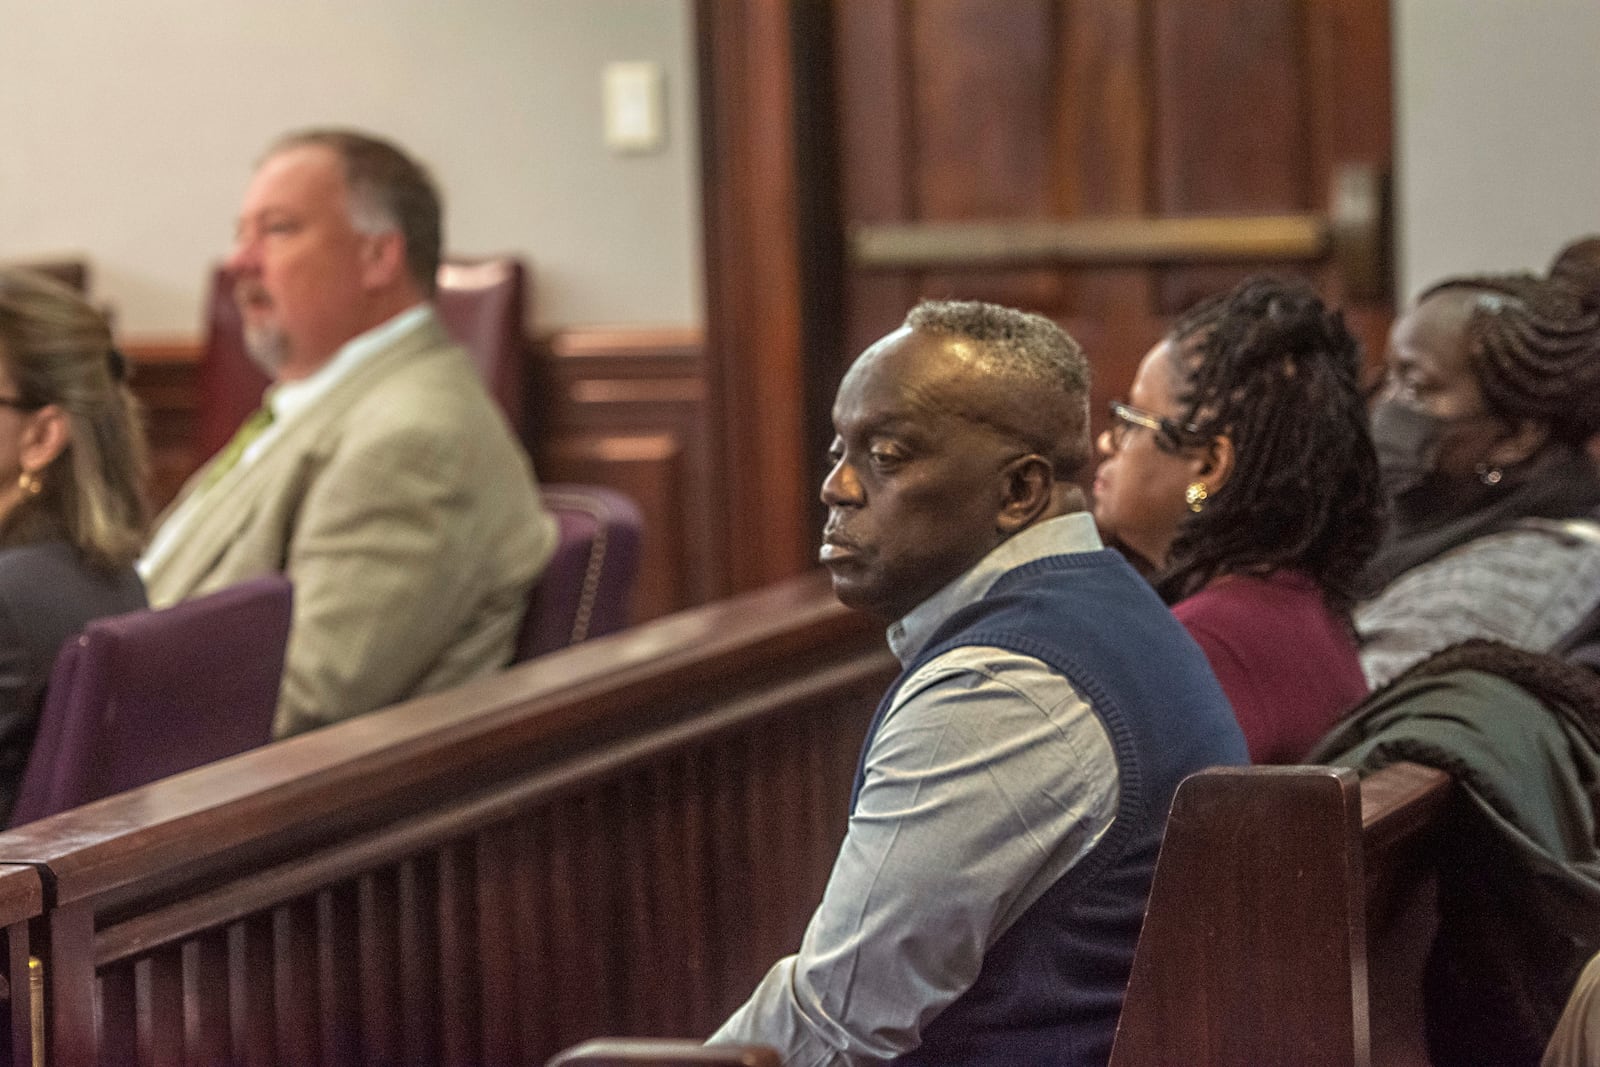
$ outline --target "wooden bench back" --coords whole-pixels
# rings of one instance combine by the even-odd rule
[[[45,1040],[53,1067],[179,1063],[460,1065],[539,1063],[565,1046],[605,1032],[704,1036],[745,998],[772,961],[794,948],[820,896],[842,835],[860,740],[884,686],[898,671],[877,624],[839,607],[822,578],[811,577],[578,645],[469,686],[352,720],[0,834],[0,858],[48,873],[33,951],[44,961]]]
[[[1186,779],[1175,797],[1111,1060],[1113,1067],[1169,1063],[1203,1067],[1248,1063],[1294,1063],[1307,1067],[1367,1067],[1371,1064],[1426,1064],[1421,1027],[1420,965],[1432,930],[1432,868],[1427,842],[1451,787],[1448,775],[1402,763],[1360,781],[1351,770],[1320,767],[1214,768]]]

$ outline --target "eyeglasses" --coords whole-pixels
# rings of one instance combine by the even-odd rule
[[[1152,430],[1157,447],[1165,451],[1175,451],[1198,436],[1198,428],[1190,424],[1180,424],[1172,419],[1113,400],[1109,407],[1112,422],[1108,430],[1113,451],[1121,451],[1128,431],[1134,427]]]
[[[26,401],[20,398],[10,397],[0,397],[0,407],[4,407],[19,411],[30,412],[38,410],[46,405],[39,403]]]

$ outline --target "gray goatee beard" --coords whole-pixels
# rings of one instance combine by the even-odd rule
[[[271,378],[275,379],[287,356],[288,341],[283,332],[274,325],[254,328],[246,327],[244,334],[245,348],[252,361]]]

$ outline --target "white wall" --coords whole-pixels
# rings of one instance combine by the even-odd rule
[[[1483,270],[1544,269],[1560,246],[1577,235],[1600,232],[1600,4],[1594,0],[1394,0],[1400,289],[1403,298],[1443,276]]]
[[[540,327],[587,323],[699,323],[702,319],[693,40],[686,0],[274,0],[0,0],[0,259],[67,253],[87,255],[94,271],[96,296],[114,305],[125,338],[198,336],[202,279],[229,242],[240,195],[260,150],[283,130],[311,124],[355,125],[392,137],[432,166],[445,194],[447,248],[462,253],[520,252],[534,264],[536,321]],[[605,61],[656,60],[666,69],[668,135],[665,152],[643,156],[613,156],[602,145],[600,86]]]
[[[227,245],[239,196],[263,144],[285,129],[307,124],[351,123],[393,136],[433,165],[446,192],[448,244],[459,252],[519,251],[535,264],[537,323],[542,327],[592,323],[698,323],[703,320],[692,36],[688,0],[278,0],[263,4],[231,0],[0,0],[0,259],[63,253],[87,255],[95,268],[97,296],[112,303],[129,338],[196,336],[202,278]],[[1566,238],[1600,228],[1600,4],[1593,0],[1394,0],[1400,296],[1446,274],[1485,269],[1541,268]],[[611,156],[601,143],[600,70],[614,59],[653,59],[664,65],[668,90],[667,151],[649,156]]]

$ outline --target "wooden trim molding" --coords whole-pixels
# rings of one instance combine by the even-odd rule
[[[810,488],[804,452],[806,387],[802,312],[799,202],[794,85],[793,2],[780,0],[697,0],[695,7],[699,48],[703,205],[705,232],[708,367],[716,438],[713,477],[721,487],[714,551],[726,560],[728,591],[754,589],[807,568],[811,554]]]

